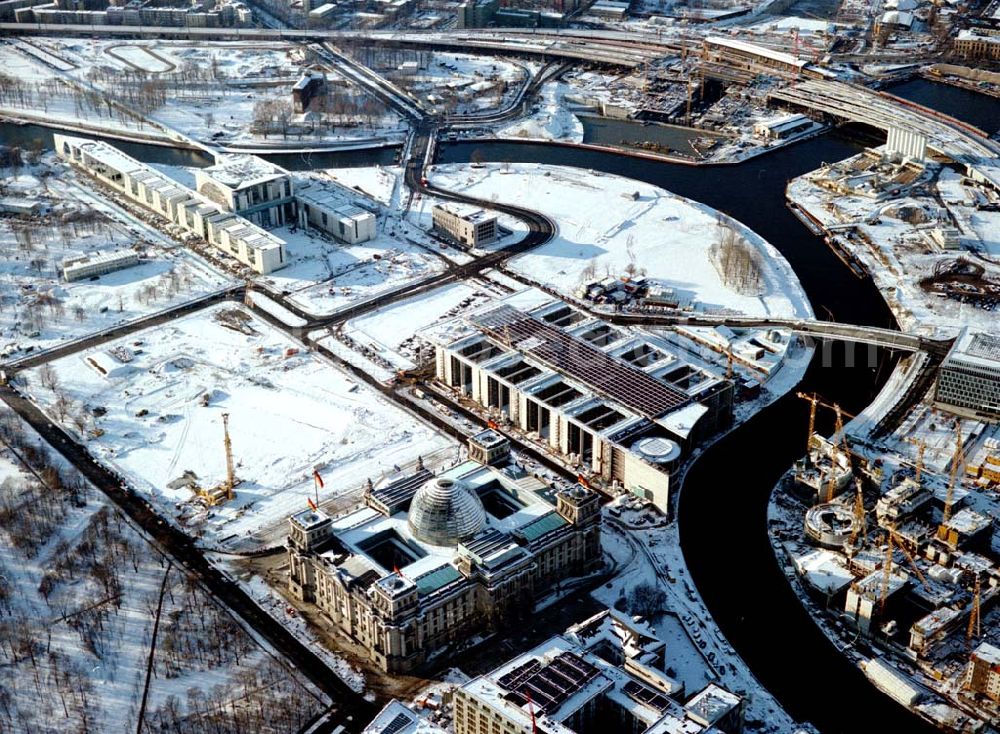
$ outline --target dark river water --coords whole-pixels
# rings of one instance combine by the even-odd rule
[[[794,596],[776,563],[767,538],[766,502],[777,479],[804,450],[807,414],[804,402],[789,394],[705,451],[687,475],[677,514],[684,555],[704,601],[726,635],[754,673],[796,719],[813,723],[825,734],[852,734],[871,731],[916,733],[933,730],[879,692],[824,637]],[[486,161],[534,162],[574,166],[636,178],[727,212],[772,242],[791,263],[819,318],[877,326],[894,326],[894,319],[872,281],[858,279],[785,207],[785,182],[826,162],[847,157],[862,147],[856,138],[833,132],[737,165],[702,168],[633,158],[614,154],[528,142],[449,143],[441,145],[438,162],[467,162],[476,152]],[[816,392],[854,414],[872,401],[891,371],[896,357],[883,351],[863,352],[849,365],[844,346],[834,346],[826,359],[815,357],[799,389]],[[926,81],[914,81],[892,88],[893,92],[991,131],[1000,125],[1000,100]],[[295,169],[392,163],[398,151],[393,149],[269,157],[276,162]],[[132,155],[149,162],[204,166],[208,162],[198,153],[111,141]],[[618,143],[623,139],[648,140],[654,127],[615,121],[614,125],[590,126],[590,140]],[[51,145],[51,133],[41,128],[0,124],[0,141],[23,146],[36,139]],[[683,137],[687,133],[670,129],[665,135]]]

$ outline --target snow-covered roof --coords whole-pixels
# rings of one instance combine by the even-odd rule
[[[827,550],[819,549],[814,549],[802,555],[794,557],[793,562],[797,570],[805,579],[808,583],[822,593],[828,595],[833,595],[846,588],[853,582],[854,576],[840,556]]]
[[[470,223],[475,223],[485,221],[491,218],[495,218],[495,215],[483,209],[472,205],[459,202],[437,203],[434,208],[450,213]]]
[[[988,43],[1000,43],[1000,35],[995,35],[984,33],[975,29],[964,29],[958,32],[957,39],[961,40],[980,41]]]
[[[245,154],[219,156],[217,163],[200,171],[216,182],[235,190],[239,190],[262,183],[287,176],[285,171],[257,156]]]
[[[729,48],[740,52],[759,56],[783,63],[799,67],[807,66],[807,62],[787,53],[773,50],[763,46],[734,39],[716,36],[712,36],[706,39],[708,43]]]
[[[363,731],[362,734],[445,734],[445,730],[433,723],[423,718],[396,699],[392,699],[379,713]]]
[[[985,642],[979,645],[973,653],[975,657],[991,665],[997,666],[1000,665],[1000,648]]]
[[[707,687],[692,698],[685,706],[686,712],[696,721],[706,726],[711,726],[724,717],[740,705],[741,701],[740,697],[711,682]]]
[[[962,331],[957,338],[943,365],[945,367],[957,362],[961,363],[965,366],[973,366],[995,370],[1000,368],[1000,335],[970,330],[967,326]]]

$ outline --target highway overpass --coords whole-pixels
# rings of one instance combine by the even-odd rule
[[[926,136],[930,150],[965,166],[971,176],[989,184],[1000,191],[1000,144],[990,139],[982,130],[936,111],[890,94],[839,81],[805,80],[773,92],[769,95],[770,99],[795,106],[814,110],[838,118],[862,123],[886,131],[893,127],[905,129]]]
[[[534,56],[557,60],[563,59],[633,68],[681,50],[678,41],[660,41],[656,36],[619,32],[604,32],[550,29],[453,29],[446,31],[339,31],[310,29],[157,27],[152,26],[0,23],[0,35],[37,35],[213,41],[306,42],[354,43],[375,46],[470,50],[503,54]]]

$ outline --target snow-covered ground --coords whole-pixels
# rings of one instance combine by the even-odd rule
[[[422,247],[407,240],[382,233],[372,241],[352,245],[336,242],[314,230],[291,229],[285,226],[272,232],[286,242],[287,266],[266,276],[265,281],[280,291],[287,291],[291,301],[307,312],[319,316],[331,314],[347,306],[370,299],[442,271],[446,264]]]
[[[402,169],[394,167],[373,166],[375,167],[361,167],[324,169],[324,173],[334,180],[350,188],[355,188],[367,196],[385,205],[391,204],[393,194],[402,177]]]
[[[44,348],[119,324],[124,323],[217,290],[232,282],[202,259],[95,192],[91,183],[47,157],[41,163],[5,180],[6,196],[42,202],[52,212],[37,219],[0,218],[0,346],[5,354],[15,358],[25,347]],[[98,251],[107,252],[137,250],[142,258],[138,265],[88,280],[65,282],[59,265],[66,258]]]
[[[760,253],[765,264],[763,290],[759,296],[739,294],[725,285],[708,252],[718,236],[718,211],[640,181],[580,169],[534,164],[490,164],[478,166],[437,165],[431,175],[434,184],[480,197],[535,208],[558,222],[558,235],[550,242],[509,262],[510,270],[570,295],[581,285],[610,275],[621,276],[632,263],[637,273],[663,282],[707,311],[732,311],[754,316],[811,317],[812,310],[789,264],[773,246],[739,223],[731,222],[742,238]]]
[[[11,61],[21,80],[31,85],[58,77],[96,87],[164,128],[198,140],[234,146],[265,143],[276,146],[347,143],[361,139],[382,142],[401,139],[404,128],[398,116],[373,103],[362,90],[330,73],[329,78],[343,104],[336,115],[326,117],[293,115],[291,87],[310,63],[302,47],[295,44],[262,44],[237,42],[192,44],[184,41],[138,41],[124,45],[121,41],[89,39],[32,39],[31,45],[21,41],[0,49],[0,60]],[[164,132],[138,119],[96,106],[79,105],[81,95],[64,86],[62,93],[40,89],[29,106],[0,105],[14,115],[33,115],[35,109],[44,105],[47,118],[85,124],[115,133],[137,133],[162,137]],[[164,81],[162,101],[154,104],[143,100],[142,85]],[[253,128],[255,120],[270,118],[279,126],[266,133]]]
[[[566,94],[571,92],[571,88],[563,81],[551,81],[544,84],[539,93],[540,101],[532,113],[498,129],[497,134],[501,137],[544,140],[559,140],[579,143],[583,141],[584,134],[583,125],[579,119],[567,106],[565,98]]]
[[[81,425],[91,452],[123,473],[137,490],[146,492],[168,513],[188,524],[188,531],[214,540],[245,535],[275,524],[303,506],[314,491],[313,470],[318,469],[326,482],[319,499],[332,497],[408,462],[450,446],[451,442],[313,354],[296,351],[299,347],[279,332],[235,305],[219,305],[113,343],[52,362],[58,385],[55,390],[46,388],[36,374],[32,376],[32,393],[45,409],[64,424]],[[237,478],[236,499],[205,514],[193,500],[188,486],[167,486],[189,470],[197,476],[199,485],[209,489],[225,480],[222,414],[228,412]]]
[[[251,723],[254,731],[274,733],[293,730],[325,705],[316,692],[258,646],[247,633],[177,567],[169,565],[101,494],[59,461],[44,475],[40,464],[31,468],[62,486],[58,491],[45,487],[6,449],[0,456],[0,505],[3,509],[0,537],[0,616],[4,644],[0,644],[0,683],[5,693],[0,713],[0,730],[13,733],[86,731],[98,734],[136,730],[157,606],[162,601],[153,676],[150,680],[145,725],[157,730],[185,731],[207,701],[220,708],[220,718],[236,729]],[[24,447],[39,447],[38,436],[8,413],[3,413],[4,431],[18,431],[15,440]]]

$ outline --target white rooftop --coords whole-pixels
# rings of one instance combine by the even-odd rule
[[[992,665],[1000,665],[1000,648],[985,642],[979,645],[974,652],[974,656]]]
[[[746,53],[762,56],[779,62],[801,67],[807,66],[806,62],[790,54],[773,50],[763,46],[734,39],[717,36],[712,36],[707,39],[708,43],[726,47]]]
[[[237,190],[287,176],[285,171],[257,156],[245,154],[219,156],[215,165],[202,169],[202,172],[208,175],[214,180],[232,189]]]

